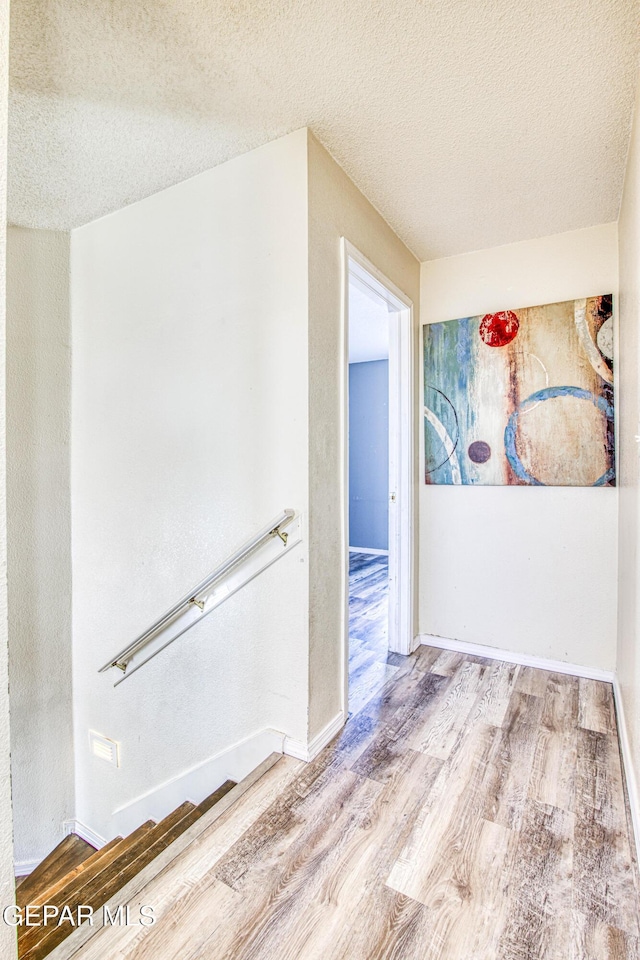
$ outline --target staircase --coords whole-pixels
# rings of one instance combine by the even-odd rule
[[[227,781],[198,805],[186,801],[160,822],[149,820],[126,837],[116,837],[98,851],[76,835],[67,836],[16,889],[16,904],[23,909],[28,905],[41,908],[47,904],[48,924],[43,924],[43,909],[32,910],[34,926],[18,926],[18,955],[21,960],[41,960],[77,928],[67,920],[57,925],[64,907],[66,918],[70,914],[77,925],[78,919],[77,907],[82,904],[96,912],[174,841],[214,806],[236,785],[234,781]]]

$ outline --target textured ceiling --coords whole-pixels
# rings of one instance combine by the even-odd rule
[[[11,0],[10,217],[13,223],[59,230],[77,226],[307,124],[397,232],[422,260],[607,222],[617,218],[628,138],[640,36],[638,0],[278,0]]]

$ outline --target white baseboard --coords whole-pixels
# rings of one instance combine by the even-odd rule
[[[425,634],[419,634],[418,641],[422,644],[471,655],[500,660],[511,663],[534,667],[552,672],[565,674],[612,683],[614,682],[615,675],[613,671],[608,671],[597,668],[544,658],[490,646]]]
[[[62,822],[63,838],[71,834],[75,834],[97,849],[105,845],[107,841],[78,820],[74,819],[69,819]],[[14,876],[19,877],[23,877],[33,872],[52,850],[48,850],[40,857],[35,859],[18,861],[14,861]]]
[[[39,864],[42,858],[38,859],[18,861],[14,861],[14,877],[24,877],[30,874]]]
[[[361,547],[351,547],[350,545],[349,550],[350,553],[360,553],[374,555],[388,556],[390,550],[386,549],[382,549]]]
[[[632,820],[632,824],[636,850],[640,857],[640,806],[638,790],[633,763],[633,756],[628,736],[621,690],[617,676],[613,684],[613,688],[618,732],[622,761],[623,771],[625,776]]]
[[[289,737],[284,738],[283,753],[293,757],[308,762],[314,759],[320,752],[338,733],[346,721],[346,716],[342,710],[307,744]]]
[[[101,849],[108,841],[77,819],[71,819],[63,822],[63,827],[64,837],[73,833],[77,835],[82,839],[97,849]]]
[[[188,799],[197,804],[227,780],[241,781],[259,766],[270,754],[283,752],[284,734],[271,729],[263,729],[178,775],[155,788],[119,807],[114,811],[109,824],[108,837],[103,836],[78,818],[68,819],[62,823],[64,837],[74,833],[99,850],[112,838],[119,835],[125,836],[147,820],[152,819],[158,821]],[[25,876],[36,868],[44,858],[14,862],[15,876]]]
[[[226,780],[241,781],[271,754],[283,752],[284,734],[271,729],[262,729],[213,756],[115,809],[110,822],[110,832],[112,836],[127,834],[149,819],[160,820],[186,800],[198,804]]]
[[[308,746],[303,741],[288,737],[285,736],[283,754],[308,762],[310,760]]]
[[[148,819],[160,820],[187,799],[197,804],[226,780],[241,781],[273,753],[283,753],[307,761],[314,759],[323,748],[340,730],[346,719],[341,710],[308,744],[286,736],[282,733],[272,729],[263,729],[228,748],[115,809],[109,823],[109,839],[118,835],[127,835]],[[96,832],[77,819],[64,824],[66,832],[75,832],[94,846],[102,846],[106,841]]]

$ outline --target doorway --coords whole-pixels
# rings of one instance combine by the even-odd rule
[[[398,670],[397,658],[389,654],[409,654],[413,647],[412,531],[413,465],[412,381],[413,346],[411,302],[380,271],[347,242],[343,240],[345,341],[344,406],[345,439],[344,506],[347,553],[345,560],[345,699],[349,715],[359,710]]]

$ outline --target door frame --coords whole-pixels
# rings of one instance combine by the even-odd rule
[[[389,510],[389,650],[405,655],[410,654],[414,648],[414,477],[415,451],[414,410],[414,353],[413,302],[344,236],[341,240],[342,266],[342,362],[341,393],[342,425],[342,502],[344,583],[343,660],[344,714],[348,716],[349,600],[349,319],[349,281],[351,274],[362,284],[368,287],[389,305]]]

